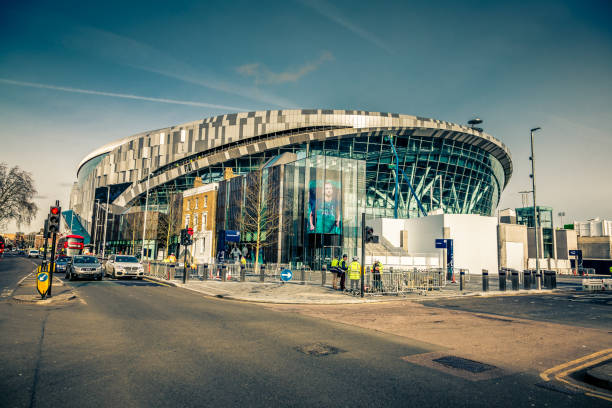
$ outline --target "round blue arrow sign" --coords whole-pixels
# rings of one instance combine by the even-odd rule
[[[48,275],[43,273],[38,276],[38,280],[42,282],[46,281],[48,279]]]
[[[282,270],[280,275],[282,280],[286,282],[291,280],[292,278],[292,273],[289,269],[285,269],[283,270]]]

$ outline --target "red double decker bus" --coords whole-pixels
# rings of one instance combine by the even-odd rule
[[[67,235],[60,238],[57,244],[57,254],[63,254],[69,256],[79,255],[82,254],[84,246],[84,238],[79,235]]]

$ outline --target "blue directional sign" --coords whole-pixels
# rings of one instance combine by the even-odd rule
[[[435,247],[438,248],[447,248],[447,240],[445,239],[435,239]]]
[[[582,255],[582,250],[569,250],[569,255],[572,256],[577,256],[581,257]]]
[[[282,281],[287,282],[291,280],[292,278],[292,272],[288,269],[284,269],[283,271],[282,269],[280,276]]]

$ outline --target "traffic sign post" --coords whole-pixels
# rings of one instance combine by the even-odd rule
[[[446,250],[446,265],[445,265],[447,272],[447,280],[454,280],[454,262],[453,239],[435,239],[435,248]],[[444,261],[444,255],[443,257],[443,263]]]
[[[569,250],[569,255],[575,257],[575,266],[576,276],[579,272],[579,268],[582,263],[582,250]]]
[[[283,269],[285,270],[282,270],[280,275],[281,279],[283,282],[287,282],[291,280],[292,278],[292,274],[291,270],[287,269]]]
[[[48,272],[41,269],[44,269],[39,266],[38,272],[36,276],[37,290],[41,296],[43,300],[46,296],[50,288],[50,277]]]

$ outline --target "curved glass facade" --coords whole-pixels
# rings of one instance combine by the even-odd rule
[[[496,158],[476,146],[455,140],[409,135],[394,136],[394,141],[401,167],[409,179],[416,194],[427,213],[440,208],[447,214],[478,214],[488,216],[493,215],[505,183],[503,168]],[[366,160],[366,213],[378,217],[393,217],[395,202],[395,157],[389,143],[380,132],[366,134],[350,135],[339,138],[286,146],[234,159],[182,176],[151,191],[150,199],[162,205],[168,193],[180,191],[192,186],[195,177],[201,177],[205,183],[221,180],[225,169],[230,168],[237,174],[245,174],[256,169],[268,160],[285,152],[295,153],[300,157],[319,155]],[[419,216],[418,205],[407,184],[400,174],[398,205],[398,217],[410,218]],[[143,197],[140,205],[144,205]]]

